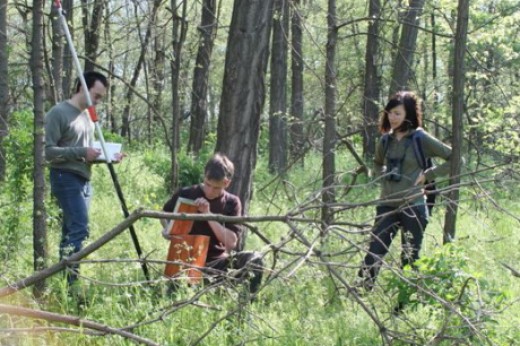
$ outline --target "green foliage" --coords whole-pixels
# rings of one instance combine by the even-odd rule
[[[472,338],[479,339],[482,335],[493,336],[491,325],[497,322],[493,314],[504,306],[509,295],[504,291],[498,291],[487,281],[482,273],[470,270],[469,261],[463,248],[452,243],[436,249],[430,256],[425,256],[416,261],[414,268],[407,266],[402,272],[386,277],[386,283],[389,290],[397,292],[397,301],[404,305],[404,313],[415,313],[419,310],[429,316],[428,328],[418,334],[426,339],[433,338]]]
[[[6,153],[6,160],[7,166],[6,179],[3,185],[3,190],[0,196],[0,218],[2,221],[2,242],[0,242],[0,257],[5,260],[15,253],[20,244],[20,240],[23,234],[21,231],[23,225],[31,224],[32,204],[31,198],[32,194],[33,146],[33,113],[28,111],[23,111],[15,112],[10,119],[10,130],[9,134],[4,141]]]
[[[202,151],[198,157],[191,154],[186,154],[185,152],[181,152],[177,155],[179,171],[179,186],[188,186],[199,183],[202,181],[204,174],[204,167],[211,154],[209,151]],[[151,171],[159,176],[163,177],[165,186],[169,186],[171,173],[171,157],[169,152],[156,150],[145,150],[143,158],[145,164]]]
[[[125,141],[124,137],[121,136],[117,133],[115,133],[111,131],[106,130],[102,130],[104,139],[107,142],[111,142],[124,143]],[[96,134],[97,136],[97,131]]]
[[[383,270],[379,282],[384,290],[377,288],[373,294],[361,298],[363,304],[356,302],[340,281],[330,273],[326,265],[332,265],[346,282],[354,282],[366,234],[350,232],[351,226],[331,228],[324,238],[318,238],[319,222],[294,223],[302,236],[314,241],[315,249],[326,255],[326,263],[312,254],[303,261],[301,256],[309,250],[298,238],[290,240],[290,226],[280,222],[254,224],[276,245],[283,239],[290,241],[277,253],[251,233],[246,248],[265,252],[266,276],[272,275],[270,282],[265,281],[256,303],[239,305],[243,288],[182,287],[175,295],[166,294],[166,282],[162,279],[163,263],[169,244],[161,237],[159,221],[152,218],[141,219],[134,225],[154,283],[143,285],[143,274],[130,237],[126,231],[90,255],[82,265],[81,293],[89,303],[79,310],[76,299],[68,296],[61,274],[49,279],[47,297],[37,309],[86,318],[116,328],[138,325],[131,331],[163,345],[190,345],[207,332],[202,344],[209,346],[246,343],[265,346],[292,345],[351,345],[368,346],[381,344],[380,328],[364,309],[376,317],[384,328],[399,336],[392,343],[404,346],[403,340],[411,340],[417,344],[427,344],[436,332],[445,337],[464,338],[472,344],[484,344],[466,322],[470,322],[481,335],[490,338],[496,344],[513,344],[519,336],[517,326],[520,316],[505,292],[518,293],[518,281],[497,269],[497,262],[518,263],[518,256],[510,247],[520,241],[509,219],[481,198],[477,207],[478,194],[463,189],[459,223],[459,245],[436,248],[434,239],[441,234],[436,228],[441,216],[436,212],[426,232],[424,253],[416,271],[407,268],[403,274],[392,276],[390,270]],[[267,156],[260,157],[255,173],[255,197],[249,210],[252,215],[281,215],[301,204],[307,207],[305,218],[319,218],[320,154],[310,152],[303,166],[294,166],[282,183],[268,173]],[[121,164],[115,165],[130,211],[138,207],[159,210],[168,192],[163,181],[169,170],[169,152],[157,149],[141,152],[130,149],[129,155]],[[96,165],[93,174],[94,193],[90,213],[91,242],[98,239],[123,220],[108,170],[102,165]],[[0,333],[0,343],[30,345],[38,338],[42,345],[131,345],[130,341],[119,337],[49,332],[45,335],[4,338]],[[32,250],[28,241],[6,264],[2,279],[10,283],[32,271]],[[378,189],[373,185],[361,183],[337,202],[355,203],[374,199]],[[373,207],[350,209],[338,212],[338,220],[353,223],[369,223],[373,221]],[[506,194],[502,188],[490,185],[496,203],[506,204],[514,215],[519,209],[515,185]],[[56,264],[60,227],[57,222],[49,227],[50,264]],[[191,172],[201,172],[207,156],[198,160],[183,154],[183,165]],[[357,164],[342,150],[338,155],[338,166],[346,174]],[[398,295],[408,303],[399,318],[391,318],[387,306],[396,304]],[[55,323],[25,319],[17,321],[19,327],[49,327]],[[28,289],[16,295],[21,301],[16,304],[36,307]],[[209,289],[195,301],[186,303],[193,295],[205,289]],[[27,207],[20,216],[30,220],[30,211]],[[0,328],[11,328],[4,320],[0,315]],[[156,160],[166,162],[162,172]],[[500,309],[506,301],[513,307]],[[4,236],[5,228],[1,225],[0,234]],[[400,250],[395,243],[392,251]],[[476,219],[480,225],[471,225]],[[481,241],[487,237],[494,241]]]

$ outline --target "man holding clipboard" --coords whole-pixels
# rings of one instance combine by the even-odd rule
[[[88,221],[88,209],[91,196],[91,167],[101,154],[101,149],[93,147],[94,125],[86,111],[88,105],[86,96],[78,79],[74,93],[71,98],[52,107],[46,115],[44,120],[45,138],[45,156],[50,165],[50,171],[51,193],[55,196],[62,211],[62,232],[59,255],[61,259],[81,250],[82,244],[89,236]],[[105,96],[108,85],[107,77],[97,72],[92,71],[83,73],[90,97],[94,106],[101,102]],[[77,280],[79,265],[73,265],[67,272],[67,282],[70,286]],[[121,161],[122,155],[120,154],[113,158],[115,162]]]

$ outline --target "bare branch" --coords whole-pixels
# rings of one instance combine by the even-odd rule
[[[57,322],[95,330],[108,334],[118,335],[137,343],[153,346],[157,346],[160,345],[150,340],[129,332],[111,327],[95,322],[81,319],[75,316],[63,315],[55,313],[20,307],[4,304],[0,304],[0,313],[5,313],[11,315],[22,316],[37,319],[42,319],[48,321]]]

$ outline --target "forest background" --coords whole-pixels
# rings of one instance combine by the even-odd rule
[[[106,102],[97,108],[105,139],[124,143],[128,157],[115,169],[131,215],[123,215],[110,173],[102,164],[95,168],[90,245],[82,259],[84,291],[89,303],[80,307],[66,293],[58,264],[59,211],[50,197],[43,151],[43,116],[52,105],[69,97],[76,73],[56,7],[49,1],[0,1],[0,256],[5,264],[0,274],[0,342],[8,344],[147,344],[262,345],[487,344],[514,345],[519,338],[518,231],[518,191],[520,4],[515,0],[471,1],[378,0],[338,2],[334,0],[136,1],[62,1],[65,15],[84,70],[98,70],[110,76],[110,89]],[[415,90],[425,101],[425,129],[454,147],[450,178],[438,182],[441,193],[425,237],[425,245],[418,272],[399,268],[399,245],[394,244],[374,293],[363,297],[354,288],[356,271],[364,252],[377,201],[377,185],[371,181],[371,159],[378,136],[377,119],[389,95],[401,89]],[[244,247],[262,251],[266,264],[266,279],[254,305],[244,304],[242,288],[232,285],[185,287],[177,297],[164,296],[166,281],[161,275],[167,246],[160,236],[158,220],[162,204],[176,187],[199,182],[205,160],[215,151],[225,152],[236,164],[237,174],[230,189],[242,199],[250,232]],[[134,227],[143,252],[139,259],[126,229]],[[408,299],[407,308],[397,317],[390,312],[398,297]],[[142,277],[145,265],[151,272]]]

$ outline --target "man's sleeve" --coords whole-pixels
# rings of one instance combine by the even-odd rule
[[[452,151],[451,147],[427,133],[424,134],[426,135],[422,138],[426,157],[441,158],[445,161],[441,164],[428,169],[425,172],[426,179],[431,181],[440,176],[445,176],[449,174],[451,162],[451,155]]]
[[[242,216],[242,208],[240,199],[236,196],[232,196],[235,198],[229,199],[226,203],[229,205],[226,205],[225,215],[228,216]],[[239,224],[233,223],[226,223],[224,226],[236,234],[240,237],[243,231],[243,226]]]
[[[45,138],[45,157],[48,162],[60,163],[70,161],[84,161],[87,153],[87,148],[79,147],[60,147],[59,143],[62,137],[62,129],[60,117],[52,110],[46,114],[44,122]]]
[[[173,212],[176,203],[179,196],[179,191],[178,191],[164,204],[163,208],[163,211],[168,212]]]

